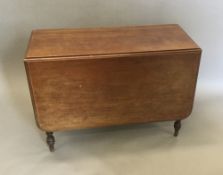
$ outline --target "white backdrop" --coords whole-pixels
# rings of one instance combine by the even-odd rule
[[[190,167],[191,171],[183,171],[187,174],[210,174],[223,172],[222,165],[218,163],[223,162],[223,155],[220,151],[223,147],[223,143],[220,131],[222,131],[221,119],[223,115],[222,109],[223,93],[223,59],[223,0],[217,0],[105,0],[0,0],[0,137],[4,144],[0,143],[0,174],[29,174],[28,167],[33,174],[39,174],[37,170],[45,171],[36,165],[47,161],[45,174],[49,174],[47,170],[55,169],[54,174],[60,174],[66,170],[72,170],[73,164],[80,166],[79,173],[83,171],[87,174],[94,174],[90,172],[91,167],[97,167],[95,174],[146,174],[138,173],[132,168],[132,163],[143,170],[157,174],[164,174],[168,171],[172,174],[182,174],[180,169],[184,168],[179,163],[180,156],[184,165]],[[34,122],[33,115],[23,63],[23,59],[31,30],[38,28],[53,28],[113,26],[141,25],[154,24],[166,24],[168,23],[176,23],[181,25],[203,50],[195,106],[194,118],[186,122],[189,126],[184,129],[185,136],[181,143],[170,143],[171,139],[164,134],[159,137],[158,128],[155,132],[156,138],[151,134],[145,139],[132,142],[128,139],[124,139],[130,146],[127,153],[120,148],[125,145],[123,137],[130,138],[129,134],[141,139],[136,131],[120,131],[110,135],[113,140],[106,140],[106,133],[102,136],[93,136],[86,137],[73,134],[77,137],[76,144],[66,140],[67,144],[62,145],[63,154],[58,150],[54,155],[58,158],[48,156],[48,151],[40,138]],[[86,146],[87,141],[80,141],[82,137],[91,140],[101,138],[101,142],[95,143],[92,148]],[[143,148],[138,141],[149,147],[142,149],[140,155],[145,159],[146,163],[138,159],[138,153],[129,153],[139,151],[135,146]],[[129,169],[128,173],[121,169],[125,158],[116,155],[125,155],[131,162],[125,164],[125,168]],[[112,144],[117,143],[115,149],[107,149],[107,154],[102,150]],[[150,129],[138,130],[146,138],[146,133],[154,131]],[[169,167],[164,171],[158,167],[161,162]],[[202,164],[197,165],[192,162],[191,156]],[[168,157],[169,162],[158,153],[163,152]],[[70,166],[59,163],[60,161],[71,162]],[[199,123],[209,129],[203,131]],[[214,131],[220,134],[219,138],[214,136]],[[83,160],[75,159],[77,153]],[[64,137],[72,140],[70,135],[64,135]],[[176,152],[170,149],[177,145]],[[103,139],[109,144],[101,143]],[[219,150],[212,153],[211,149]],[[153,150],[148,154],[147,149]],[[95,157],[96,152],[101,154]],[[86,162],[89,168],[84,167]],[[36,139],[29,140],[31,136]],[[26,147],[23,143],[31,145]],[[213,155],[218,157],[218,162]],[[91,164],[91,159],[96,162]],[[200,128],[200,132],[194,128]],[[67,149],[71,153],[65,153]],[[111,163],[114,167],[108,167]],[[102,173],[102,171],[109,172],[111,173]],[[21,167],[12,168],[17,165]],[[161,143],[155,146],[154,143]],[[166,148],[161,147],[162,143]],[[99,162],[100,158],[104,161]],[[116,165],[114,162],[121,163]]]

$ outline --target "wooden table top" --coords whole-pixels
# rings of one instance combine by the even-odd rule
[[[199,47],[182,29],[179,25],[175,24],[171,24],[169,25],[163,25],[141,26],[121,27],[101,28],[79,29],[49,29],[33,30],[32,33],[27,51],[25,60],[36,58],[42,59],[43,58],[68,57],[78,57],[83,56],[102,55],[134,53],[156,52],[182,50],[188,50],[199,49]]]

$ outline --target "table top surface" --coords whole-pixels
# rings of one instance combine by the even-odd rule
[[[170,24],[168,25],[160,25],[140,26],[118,27],[102,28],[68,29],[45,29],[33,30],[30,40],[25,59],[37,59],[61,57],[75,57],[88,56],[103,55],[126,54],[138,53],[157,52],[169,51],[188,50],[200,49],[198,45],[187,35],[179,25],[175,24]]]

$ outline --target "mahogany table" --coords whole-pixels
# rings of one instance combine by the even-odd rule
[[[58,131],[86,128],[104,127],[118,125],[165,121],[175,121],[174,125],[175,131],[174,135],[177,136],[181,125],[181,120],[189,116],[192,110],[201,53],[201,49],[182,29],[179,25],[154,25],[152,26],[118,27],[110,28],[74,29],[53,29],[33,30],[31,36],[26,56],[24,60],[36,122],[39,128],[47,133],[47,142],[51,151],[54,151],[54,140],[53,132]]]

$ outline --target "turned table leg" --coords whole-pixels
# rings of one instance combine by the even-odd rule
[[[53,135],[53,132],[46,132],[47,138],[46,139],[47,145],[48,143],[49,149],[52,153],[54,150],[55,139]]]
[[[181,120],[176,120],[174,123],[174,128],[175,130],[174,135],[175,137],[178,136],[179,131],[181,127]]]

